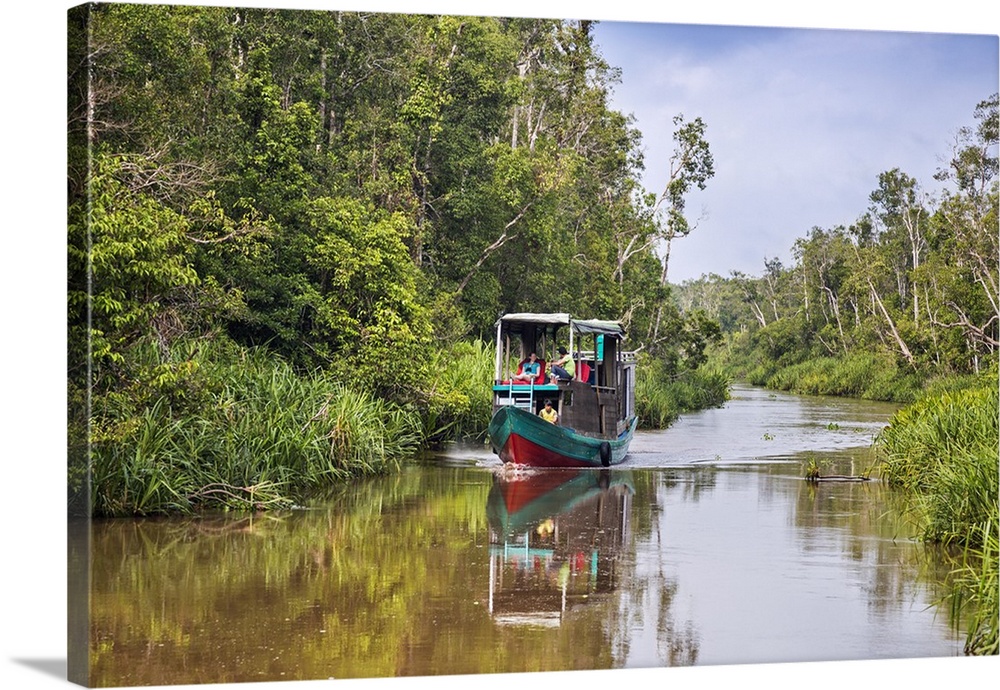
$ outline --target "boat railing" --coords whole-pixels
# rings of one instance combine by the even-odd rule
[[[638,351],[623,351],[619,353],[619,361],[627,363],[636,361],[638,356]],[[576,352],[576,358],[579,360],[583,360],[592,361],[596,360],[596,353],[592,350],[580,350]]]
[[[511,380],[494,382],[493,390],[495,395],[505,396],[493,402],[500,404],[505,404],[534,411],[535,407],[535,394],[542,391],[557,392],[558,388],[552,384],[536,384],[533,380],[527,383],[515,383]]]

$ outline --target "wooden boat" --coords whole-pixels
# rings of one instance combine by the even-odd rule
[[[607,467],[625,460],[637,423],[635,412],[635,355],[623,350],[624,331],[620,323],[613,321],[575,319],[564,313],[517,313],[504,315],[496,324],[496,365],[493,389],[493,414],[487,431],[494,450],[503,462],[538,467]],[[546,368],[564,342],[575,361],[574,378],[567,380],[550,380]],[[535,379],[524,381],[515,378],[532,352],[537,353],[542,371]],[[548,399],[559,415],[554,425],[538,415]]]

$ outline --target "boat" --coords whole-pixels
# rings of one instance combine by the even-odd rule
[[[607,467],[624,462],[637,425],[635,411],[635,353],[624,351],[625,331],[618,321],[576,319],[565,313],[512,313],[501,316],[496,323],[496,352],[492,417],[488,427],[488,435],[494,451],[504,463],[534,467]],[[561,349],[571,354],[575,364],[574,377],[562,380],[550,378],[550,365]],[[531,353],[537,354],[540,370],[536,377],[526,381],[519,378]],[[559,416],[554,424],[539,415],[548,400]]]

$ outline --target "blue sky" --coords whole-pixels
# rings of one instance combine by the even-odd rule
[[[707,26],[613,21],[598,24],[594,36],[609,63],[622,69],[622,82],[615,91],[614,106],[623,112],[634,114],[645,143],[647,190],[660,192],[666,181],[674,114],[704,119],[717,173],[705,189],[689,195],[688,216],[699,223],[691,235],[673,243],[669,278],[676,283],[711,271],[726,276],[731,269],[758,275],[767,256],[789,261],[792,243],[815,226],[827,228],[853,222],[866,208],[879,173],[897,167],[917,179],[929,194],[939,188],[932,176],[948,157],[958,127],[974,124],[974,106],[998,89],[998,37],[890,31]]]

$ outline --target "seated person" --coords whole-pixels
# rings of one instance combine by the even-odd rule
[[[515,374],[513,378],[513,383],[529,383],[533,382],[540,372],[540,364],[537,358],[536,353],[532,352],[526,361],[522,363],[521,369],[520,373]]]
[[[546,399],[544,403],[544,407],[539,411],[539,415],[545,420],[554,424],[558,422],[558,412],[553,408],[551,399]]]
[[[554,382],[572,380],[575,374],[575,364],[573,359],[564,347],[559,347],[558,350],[560,357],[551,364],[550,371],[550,375]]]

